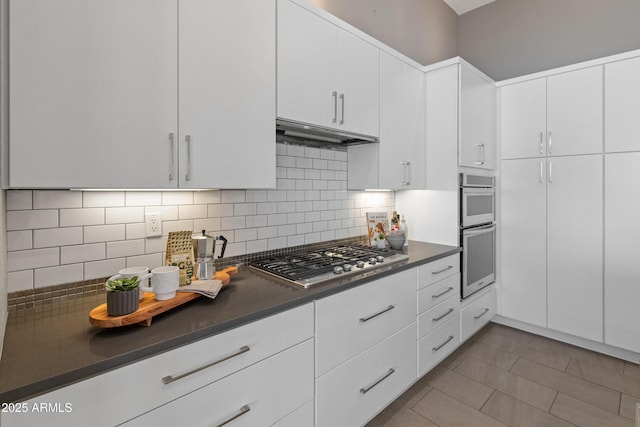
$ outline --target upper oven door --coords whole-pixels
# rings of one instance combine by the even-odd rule
[[[461,225],[463,228],[493,222],[495,219],[495,190],[491,188],[461,188]]]

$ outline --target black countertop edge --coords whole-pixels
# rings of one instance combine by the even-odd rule
[[[398,263],[391,264],[383,269],[344,279],[338,278],[333,281],[305,289],[300,288],[297,297],[208,326],[120,354],[70,370],[5,390],[0,386],[0,402],[4,403],[24,401],[110,371],[192,343],[279,313],[368,283],[372,281],[432,262],[462,252],[460,247],[409,241],[409,260]],[[427,247],[436,251],[425,256],[418,250],[416,255],[411,248]],[[262,276],[258,273],[254,273],[258,277]],[[4,361],[0,360],[1,367]]]

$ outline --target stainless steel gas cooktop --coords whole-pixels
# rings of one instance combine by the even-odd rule
[[[286,280],[287,282],[301,286],[305,288],[330,280],[342,275],[353,275],[367,271],[367,272],[382,268],[390,264],[399,262],[409,259],[408,255],[389,249],[379,249],[372,247],[353,245],[343,245],[324,249],[298,253],[281,255],[250,262],[250,267],[254,268]]]

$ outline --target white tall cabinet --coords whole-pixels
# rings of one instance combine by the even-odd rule
[[[275,88],[275,1],[246,0],[214,3],[201,0],[135,0],[128,1],[61,0],[54,3],[34,0],[13,0],[10,5],[10,133],[9,186],[14,187],[59,188],[243,188],[275,186],[274,106]],[[239,169],[236,162],[241,157],[246,168]]]

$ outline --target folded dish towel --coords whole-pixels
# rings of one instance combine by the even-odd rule
[[[218,280],[193,280],[190,285],[182,286],[176,292],[187,292],[198,293],[203,295],[209,298],[214,299],[222,287],[222,281]]]

